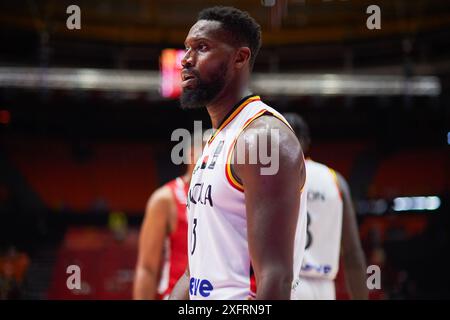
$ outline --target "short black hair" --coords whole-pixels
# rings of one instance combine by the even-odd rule
[[[296,113],[284,113],[283,115],[288,122],[291,126],[295,134],[299,140],[304,151],[308,150],[311,142],[310,131],[309,127],[302,117]]]
[[[259,24],[246,12],[233,7],[218,6],[203,9],[198,15],[198,20],[211,20],[220,22],[225,30],[231,34],[236,45],[244,45],[249,47],[251,51],[250,66],[252,68],[256,57],[261,46],[261,29]]]

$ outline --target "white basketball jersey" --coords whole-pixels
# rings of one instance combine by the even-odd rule
[[[234,110],[212,135],[194,169],[188,195],[188,251],[190,278],[189,285],[190,299],[246,299],[252,294],[250,276],[251,263],[248,246],[247,233],[247,224],[244,187],[233,177],[230,164],[236,142],[239,135],[252,121],[265,114],[270,114],[277,117],[288,125],[285,119],[276,111],[263,103],[258,96],[252,96],[242,100]],[[295,243],[301,247],[296,249],[296,266],[300,271],[304,245]],[[298,220],[298,225],[306,225],[306,202]],[[302,206],[306,199],[306,194],[302,194]]]
[[[306,248],[302,268],[300,273],[302,277],[313,277],[333,280],[338,272],[340,251],[342,225],[343,207],[343,203],[335,171],[324,165],[308,159],[306,161],[307,179],[306,183],[308,203],[307,204],[307,234]]]

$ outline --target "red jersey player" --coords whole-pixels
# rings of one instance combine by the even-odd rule
[[[144,220],[140,232],[138,257],[135,272],[133,292],[133,298],[138,300],[155,299],[166,299],[179,278],[184,273],[187,263],[187,226],[186,205],[187,193],[191,177],[195,164],[194,152],[191,151],[191,161],[187,166],[185,174],[169,182],[155,191],[148,201]],[[201,151],[196,151],[196,155],[200,155]]]

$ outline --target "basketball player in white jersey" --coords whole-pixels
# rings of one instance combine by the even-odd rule
[[[215,7],[203,10],[189,32],[185,41],[186,51],[182,64],[182,95],[180,101],[183,108],[196,108],[205,106],[210,116],[214,131],[194,169],[188,196],[188,265],[185,275],[181,277],[171,294],[171,299],[247,299],[251,297],[258,299],[290,299],[293,276],[300,268],[304,245],[294,250],[297,225],[304,230],[298,238],[306,240],[306,195],[302,191],[306,178],[303,155],[299,141],[283,117],[261,101],[260,97],[250,94],[249,81],[252,67],[260,46],[260,26],[248,14],[237,9],[228,7]],[[263,146],[279,155],[269,164],[264,164],[258,153]],[[264,171],[272,165],[277,168],[272,172]],[[249,161],[251,156],[258,155],[255,162]],[[252,269],[256,280],[252,287]],[[240,153],[237,146],[241,146],[245,153]]]
[[[355,214],[348,185],[343,177],[327,166],[307,158],[306,163],[306,168],[308,175],[306,185],[308,194],[307,211],[307,234],[306,249],[300,274],[300,278],[294,281],[293,299],[308,300],[315,299],[326,300],[335,299],[335,289],[334,280],[338,270],[341,245],[348,292],[351,299],[368,299],[368,289],[366,285],[366,264],[359,237]],[[306,155],[310,144],[309,128],[300,116],[294,113],[285,113],[285,117],[291,125],[300,141]]]

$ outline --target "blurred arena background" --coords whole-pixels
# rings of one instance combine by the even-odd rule
[[[446,0],[370,0],[189,1],[173,0],[110,0],[96,1],[17,0],[0,2],[0,299],[130,299],[137,248],[138,231],[147,199],[153,190],[181,173],[183,169],[170,162],[171,134],[175,128],[193,129],[193,120],[202,120],[205,129],[211,124],[205,110],[181,111],[177,99],[176,52],[164,49],[183,49],[183,41],[199,10],[210,5],[231,5],[249,11],[263,27],[263,47],[256,61],[253,84],[255,92],[281,112],[289,111],[301,114],[310,125],[313,139],[312,158],[336,169],[349,181],[358,215],[360,233],[368,264],[381,266],[382,287],[369,293],[372,299],[449,298],[450,177],[450,3]],[[80,265],[82,272],[82,289],[71,291],[66,288],[66,267],[72,264]],[[66,8],[74,3],[81,8],[81,29],[68,30]],[[368,7],[374,3],[381,8],[381,29],[369,30],[366,25]],[[338,277],[337,298],[346,299],[344,280],[341,273]]]

